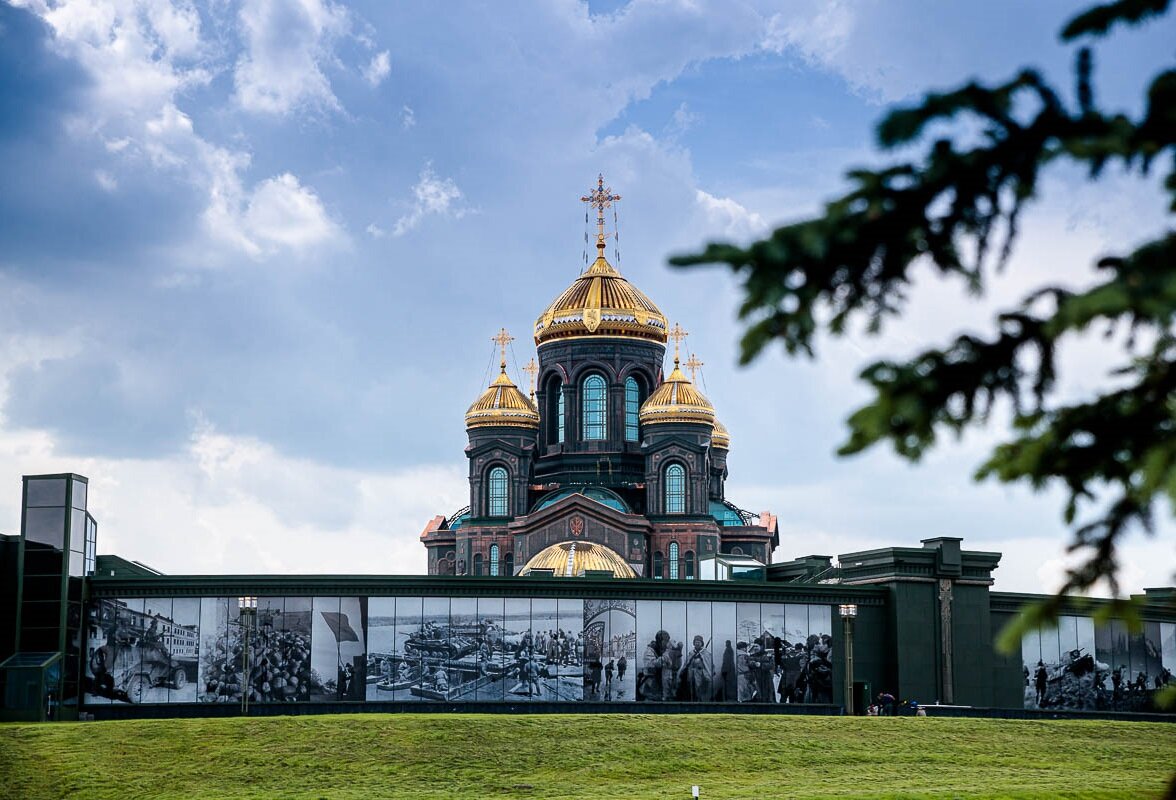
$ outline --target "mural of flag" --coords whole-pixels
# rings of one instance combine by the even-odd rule
[[[340,642],[352,641],[359,642],[359,637],[349,623],[348,616],[343,613],[322,611],[321,615],[334,634],[337,641]]]

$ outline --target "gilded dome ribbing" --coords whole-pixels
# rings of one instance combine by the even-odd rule
[[[641,425],[665,423],[696,423],[713,425],[715,420],[715,412],[711,403],[689,380],[680,370],[677,357],[675,359],[674,368],[669,376],[649,397],[642,405],[639,412],[639,421]]]
[[[726,428],[716,418],[714,422],[714,428],[711,439],[711,446],[714,448],[730,450],[730,435]]]
[[[602,243],[598,243],[599,255],[593,264],[539,316],[535,324],[534,338],[537,345],[556,339],[575,336],[617,336],[639,338],[665,344],[667,337],[667,321],[655,304],[625,279],[604,257]]]
[[[469,408],[465,415],[466,429],[485,427],[509,427],[538,428],[540,419],[538,412],[530,400],[510,380],[506,373],[505,363],[501,363],[500,373],[487,389]]]
[[[580,577],[588,570],[599,571],[611,571],[616,578],[635,578],[636,574],[627,562],[617,552],[605,546],[585,541],[568,541],[546,547],[530,559],[519,573],[525,575],[536,569],[552,570],[556,577]]]

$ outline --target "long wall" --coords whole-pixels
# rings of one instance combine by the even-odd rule
[[[505,581],[483,582],[507,591],[431,593],[395,595],[289,594],[256,596],[256,609],[242,614],[240,595],[189,596],[193,587],[181,578],[157,578],[168,590],[149,595],[101,592],[89,603],[84,633],[84,705],[238,703],[336,703],[340,701],[457,702],[562,702],[843,703],[843,628],[834,598],[805,602],[764,602],[739,585],[692,592],[655,584],[626,596],[626,584],[612,581],[575,597],[575,583],[560,581],[559,597],[542,595],[540,580],[523,597]],[[880,613],[881,596],[866,589],[853,598]],[[860,662],[871,671],[871,632],[867,622]],[[457,590],[461,580],[430,588]]]

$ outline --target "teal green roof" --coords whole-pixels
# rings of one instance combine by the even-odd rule
[[[747,524],[739,513],[734,509],[728,505],[722,502],[712,500],[709,504],[709,513],[721,527],[732,527],[743,526]]]
[[[558,490],[541,498],[532,511],[537,511],[550,506],[569,496],[579,494],[623,513],[632,513],[626,502],[617,494],[601,487],[580,486]]]

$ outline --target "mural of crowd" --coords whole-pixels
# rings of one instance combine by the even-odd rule
[[[1142,630],[1132,632],[1122,620],[1095,621],[1089,617],[1061,616],[1054,628],[1026,633],[1022,640],[1025,709],[1152,711],[1154,692],[1174,681],[1173,672],[1176,668],[1176,624],[1152,622],[1144,623]]]
[[[396,597],[258,598],[255,615],[242,617],[237,598],[132,599],[100,600],[89,608],[86,703],[276,703],[350,700],[391,701],[832,703],[833,692],[832,608],[818,605],[592,599]]]

